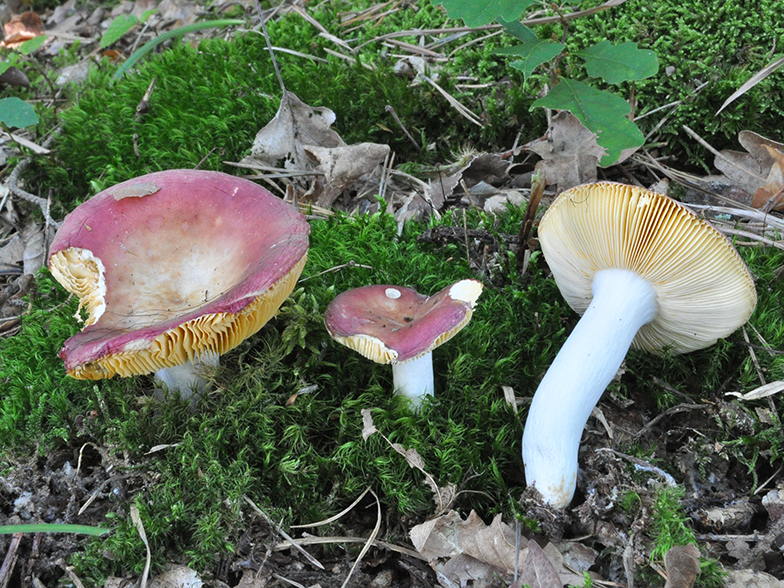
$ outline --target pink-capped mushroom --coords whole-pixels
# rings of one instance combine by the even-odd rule
[[[333,339],[377,363],[392,364],[394,392],[410,399],[417,410],[425,396],[434,394],[432,351],[458,333],[470,320],[477,300],[483,289],[482,283],[475,280],[462,280],[429,297],[408,288],[390,285],[375,285],[358,288],[341,293],[328,306],[325,313],[325,325]]]
[[[50,248],[49,268],[55,278],[80,300],[79,307],[86,315],[84,329],[66,341],[60,353],[68,374],[77,379],[97,379],[153,373],[186,399],[193,387],[204,388],[198,373],[202,365],[217,364],[217,358],[260,329],[271,318],[294,287],[307,258],[309,226],[303,214],[250,181],[217,172],[188,170],[167,170],[135,178],[102,191],[67,215]]]

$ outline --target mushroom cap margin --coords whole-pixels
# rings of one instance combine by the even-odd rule
[[[638,187],[612,182],[599,182],[579,186],[565,191],[556,198],[539,224],[539,239],[543,252],[561,293],[575,311],[582,316],[592,300],[592,280],[596,272],[612,268],[632,270],[650,282],[655,289],[658,307],[657,317],[639,330],[632,346],[658,354],[665,348],[681,353],[701,349],[728,335],[748,320],[756,304],[756,292],[750,272],[730,241],[708,223],[671,198]]]
[[[484,288],[478,280],[462,280],[429,297],[408,288],[391,285],[372,285],[345,291],[334,298],[327,307],[324,318],[326,327],[333,339],[377,363],[403,363],[428,353],[453,337],[470,321],[476,301]]]
[[[253,182],[222,173],[191,170],[170,170],[149,174],[112,186],[88,200],[67,216],[52,245],[49,266],[62,286],[77,295],[89,314],[85,328],[65,342],[60,354],[69,375],[83,380],[142,374],[181,364],[206,352],[224,353],[258,330],[270,319],[295,286],[307,258],[309,225],[303,215]],[[153,299],[146,308],[148,316],[134,318],[128,310],[141,303],[123,289],[161,296],[161,276],[178,273],[185,283],[191,271],[208,280],[222,268],[225,255],[238,250],[245,256],[234,264],[239,273],[224,280],[219,291],[201,304],[201,289],[190,292],[190,299],[179,300],[183,312],[174,303]],[[179,269],[170,262],[158,268],[139,268],[135,260],[145,255],[160,260],[170,253],[156,253],[154,243],[167,225],[167,219],[178,233],[161,239],[172,250],[187,250],[192,259]],[[205,236],[216,241],[213,257],[198,239]],[[160,308],[158,317],[148,311],[157,304],[173,306],[172,310]],[[196,260],[205,258],[213,263],[208,270],[200,269]],[[274,232],[266,223],[279,221],[285,225]],[[234,235],[221,239],[221,223]],[[252,240],[271,234],[267,242],[250,244]],[[128,272],[138,271],[134,280]]]

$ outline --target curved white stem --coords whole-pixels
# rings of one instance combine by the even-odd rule
[[[197,359],[179,365],[161,369],[155,372],[155,381],[164,384],[169,392],[177,392],[184,401],[190,399],[192,405],[198,401],[206,388],[206,383],[203,377],[205,368],[213,368],[219,366],[219,354],[212,352],[205,352]]]
[[[392,363],[394,392],[409,398],[415,410],[419,408],[425,395],[433,395],[434,389],[434,380],[432,358],[432,351],[421,356],[401,363]]]
[[[593,297],[592,302],[561,349],[538,387],[529,410],[523,437],[523,458],[527,483],[539,490],[545,502],[558,509],[570,504],[575,490],[579,443],[587,420],[605,389],[617,372],[639,328],[655,318],[657,311],[655,292],[651,284],[630,270],[611,269],[597,272],[592,283]]]

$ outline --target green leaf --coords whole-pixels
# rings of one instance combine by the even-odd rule
[[[128,14],[122,14],[112,21],[103,35],[100,42],[100,48],[104,49],[108,47],[118,40],[135,26],[139,23],[139,19],[135,16]]]
[[[22,54],[29,55],[43,45],[48,38],[46,35],[39,35],[23,43],[18,47],[18,51]]]
[[[538,38],[533,31],[518,22],[505,22],[498,20],[513,36],[525,42],[520,45],[494,50],[494,54],[519,56],[520,60],[513,61],[510,65],[522,72],[527,79],[536,67],[558,55],[565,48],[562,44]]]
[[[17,97],[0,98],[0,122],[10,127],[22,128],[33,125],[38,123],[38,118],[32,106]]]
[[[597,90],[581,82],[564,78],[545,97],[535,100],[531,107],[540,107],[567,110],[577,117],[584,126],[596,134],[598,144],[607,150],[607,154],[602,158],[600,165],[605,167],[614,163],[625,149],[640,147],[644,141],[644,136],[637,126],[627,118],[631,108],[624,99],[612,93]]]
[[[0,534],[31,533],[61,533],[84,534],[98,536],[108,533],[112,529],[84,525],[70,524],[50,524],[43,523],[39,524],[28,524],[6,525],[0,526]]]
[[[626,42],[614,46],[608,40],[603,40],[595,45],[576,54],[585,59],[587,72],[592,77],[600,77],[610,84],[618,84],[624,81],[645,79],[656,74],[658,70],[658,60],[654,51],[638,49],[636,43]]]
[[[118,80],[142,58],[160,44],[171,38],[183,35],[192,32],[209,28],[215,28],[233,25],[240,25],[245,24],[245,20],[233,19],[225,19],[211,21],[199,22],[184,26],[164,33],[147,43],[135,51],[116,71],[113,76],[113,80]]]
[[[539,40],[535,32],[521,22],[516,20],[508,21],[500,17],[497,19],[507,32],[522,42],[527,43]]]
[[[145,23],[151,15],[158,11],[158,9],[156,8],[152,8],[143,12],[140,18],[140,23]]]
[[[461,19],[470,27],[485,25],[500,17],[506,20],[516,20],[530,6],[536,3],[536,0],[491,0],[484,2],[476,0],[431,0],[434,5],[443,5],[449,17],[453,19]]]

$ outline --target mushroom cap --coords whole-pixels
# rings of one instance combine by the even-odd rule
[[[66,341],[60,353],[68,374],[79,379],[96,379],[149,373],[195,359],[207,352],[223,354],[260,329],[292,291],[307,258],[309,226],[302,213],[250,181],[217,172],[189,170],[168,170],[131,179],[102,191],[67,215],[50,248],[49,268],[54,276],[66,289],[78,296],[87,316],[83,330]]]
[[[412,289],[391,285],[375,285],[357,288],[341,293],[331,301],[325,312],[325,325],[333,339],[378,363],[401,363],[422,356],[450,339],[462,329],[471,319],[474,305],[483,288],[482,283],[476,280],[462,280],[429,297],[418,293]]]
[[[755,306],[757,297],[752,277],[743,261],[729,241],[712,226],[672,199],[642,188],[611,182],[601,182],[578,186],[565,191],[557,197],[540,222],[539,239],[543,252],[563,296],[576,312],[582,316],[592,301],[592,283],[595,272],[612,268],[633,270],[655,288],[658,312],[654,320],[640,328],[632,344],[636,348],[656,353],[666,348],[682,353],[710,346],[719,338],[727,336],[747,321]]]

